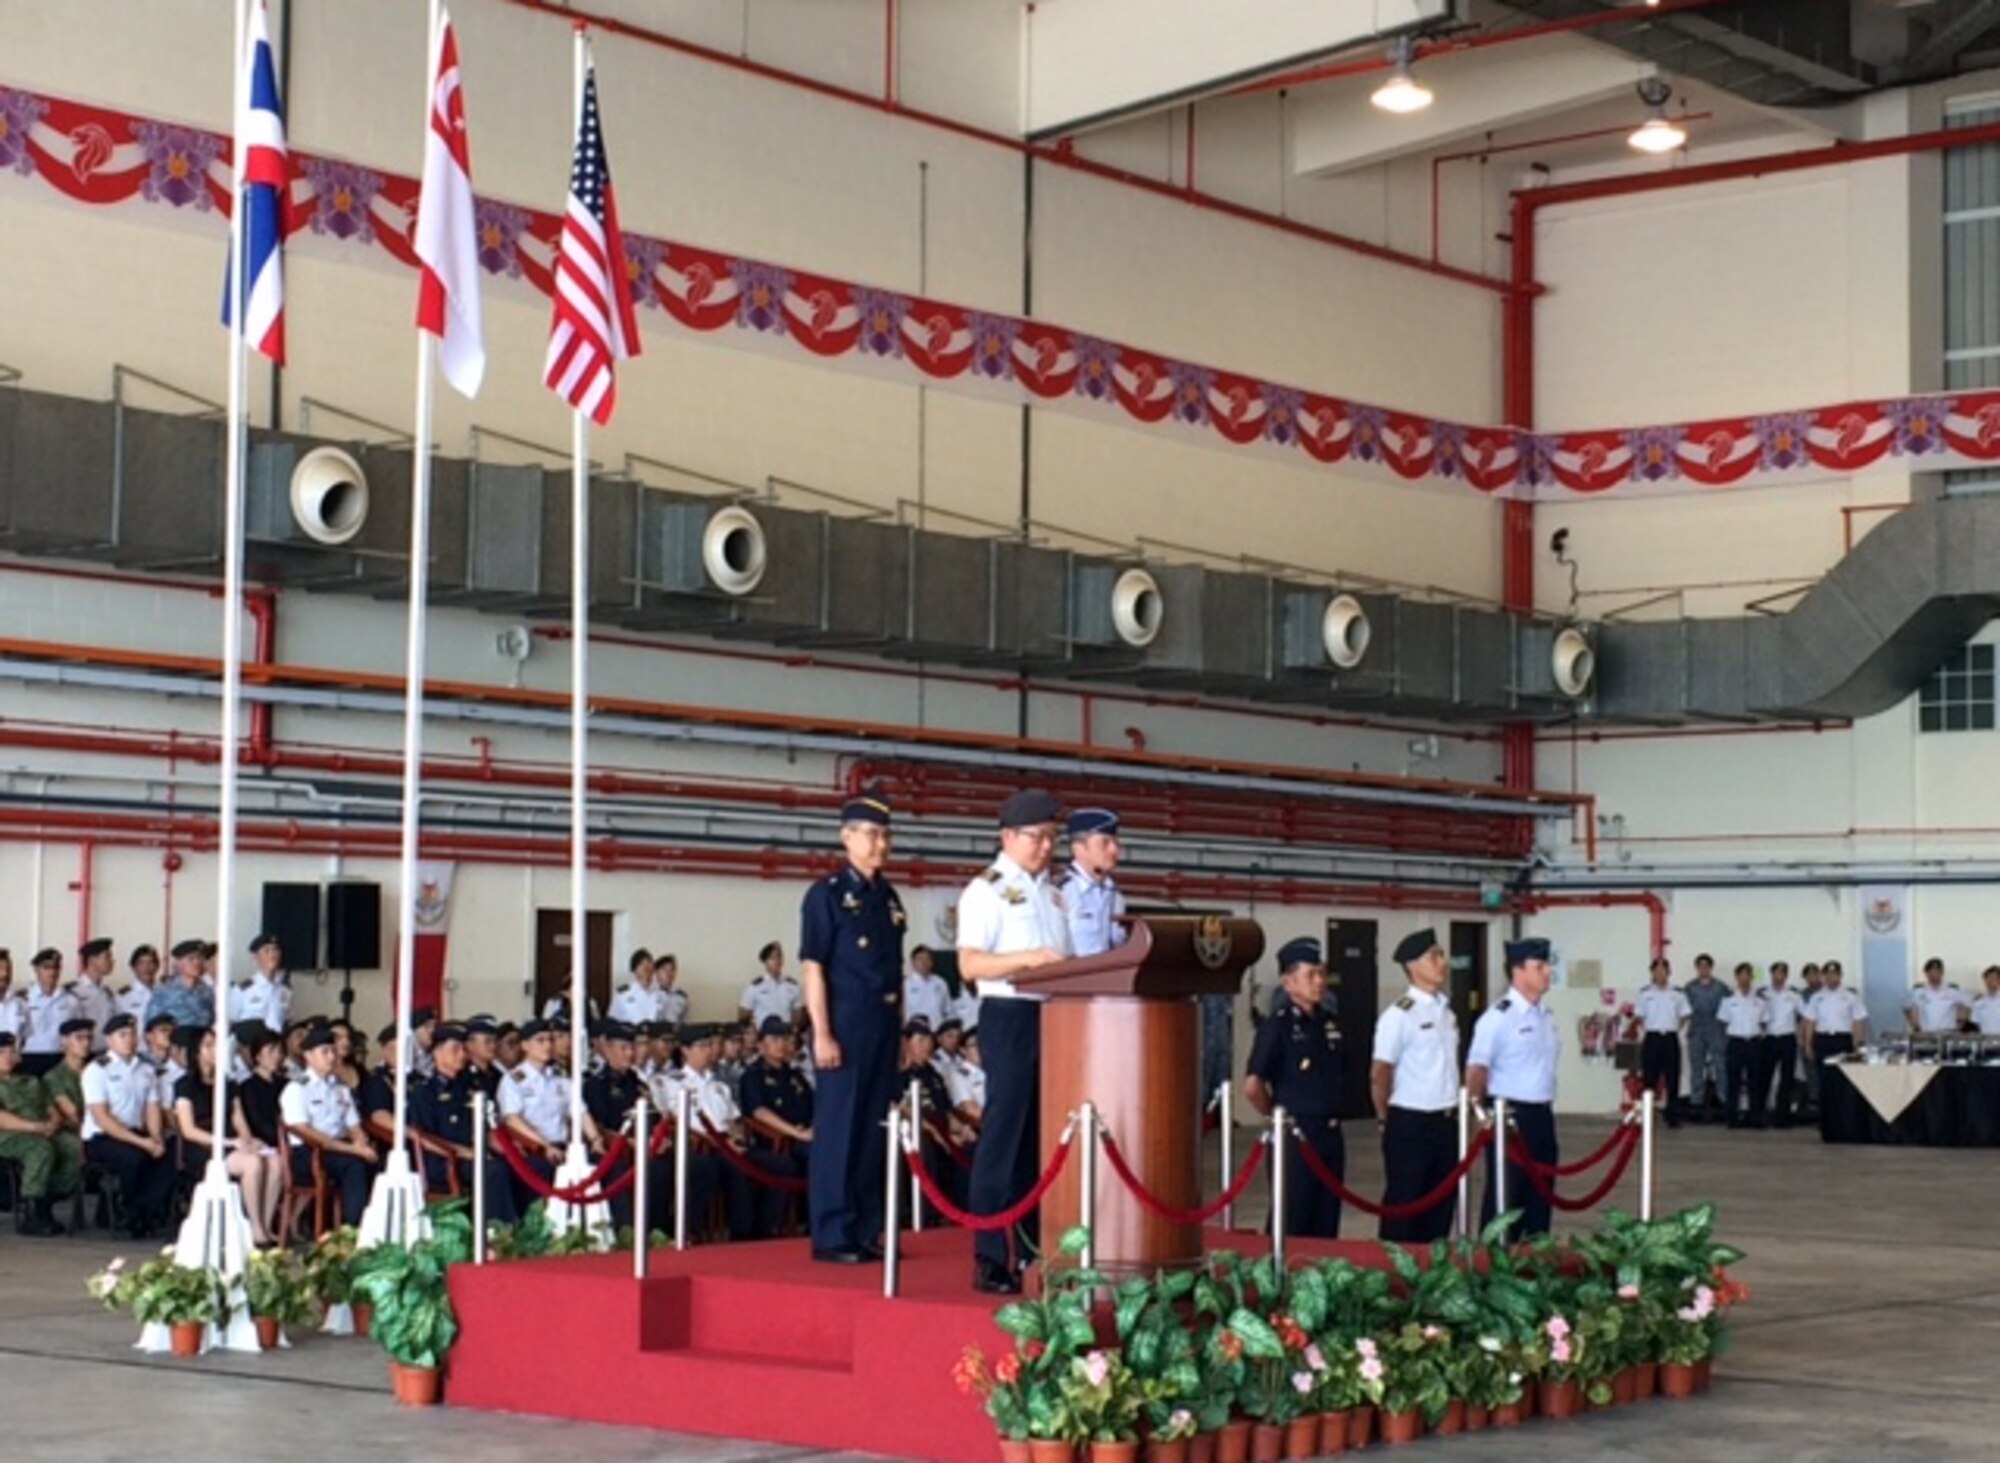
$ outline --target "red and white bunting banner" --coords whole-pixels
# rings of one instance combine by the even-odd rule
[[[1179,360],[1042,321],[996,314],[626,232],[625,260],[644,325],[696,334],[718,343],[827,362],[877,376],[1056,409],[1219,447],[1391,482],[1464,487],[1485,495],[1549,500],[1803,483],[1876,471],[1940,471],[2000,463],[2000,390],[1859,401],[1796,411],[1679,424],[1542,434],[1460,423],[1350,401]],[[0,86],[0,173],[33,178],[84,205],[145,207],[227,221],[230,151],[225,135]],[[413,269],[417,180],[294,150],[285,221],[287,234],[380,251]],[[479,265],[498,282],[549,294],[560,217],[484,198],[475,205]]]

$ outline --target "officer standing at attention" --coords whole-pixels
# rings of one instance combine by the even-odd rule
[[[1725,1033],[1718,1012],[1729,988],[1715,978],[1713,957],[1705,953],[1695,957],[1696,978],[1683,989],[1690,1009],[1687,1031],[1687,1101],[1700,1107],[1703,1120],[1729,1108],[1731,1095],[1726,1065]]]
[[[461,1178],[461,1191],[470,1193],[472,1165],[478,1158],[473,1149],[473,1097],[483,1089],[469,1062],[467,1027],[450,1021],[439,1025],[433,1039],[434,1073],[422,1079],[411,1073],[408,1121],[413,1128],[450,1150],[450,1157],[426,1147],[422,1153],[426,1187],[439,1195],[451,1188],[450,1163]],[[487,1219],[508,1224],[516,1219],[512,1185],[502,1159],[490,1152],[484,1155]]]
[[[1078,810],[1069,816],[1065,830],[1071,846],[1071,861],[1061,887],[1069,926],[1072,954],[1078,958],[1100,954],[1124,943],[1128,930],[1117,921],[1125,914],[1125,901],[1112,876],[1122,854],[1117,814],[1101,807]]]
[[[82,945],[78,952],[81,965],[78,979],[68,987],[80,1015],[96,1023],[100,1034],[98,1050],[102,1051],[102,1034],[111,1016],[121,1009],[117,998],[107,983],[115,964],[113,941],[107,938],[95,938]]]
[[[1681,1036],[1691,1017],[1691,1006],[1686,994],[1671,987],[1671,965],[1664,957],[1656,957],[1650,965],[1651,984],[1639,991],[1632,1006],[1642,1028],[1642,1082],[1645,1089],[1658,1092],[1664,1087],[1665,1114],[1670,1128],[1680,1127],[1682,1106],[1680,1092]]]
[[[1830,960],[1822,964],[1822,987],[1808,1000],[1803,1027],[1803,1047],[1808,1062],[1815,1069],[1827,1062],[1849,1054],[1865,1040],[1868,1013],[1861,997],[1842,987],[1843,971],[1838,961]]]
[[[1983,1034],[2000,1034],[2000,966],[1989,966],[1981,973],[1985,993],[1972,1003],[1968,1016],[1973,1029]]]
[[[1328,980],[1320,942],[1304,937],[1284,944],[1277,956],[1285,1002],[1258,1026],[1247,1065],[1244,1096],[1259,1113],[1269,1116],[1275,1106],[1283,1106],[1297,1128],[1296,1134],[1287,1134],[1289,1174],[1293,1176],[1286,1193],[1285,1220],[1287,1235],[1338,1239],[1341,1214],[1340,1199],[1309,1173],[1296,1156],[1301,1137],[1335,1176],[1345,1179],[1345,1148],[1339,1110],[1345,1069],[1338,1022],[1320,1007]]]
[[[841,871],[814,884],[805,895],[799,950],[817,1074],[813,1160],[808,1177],[811,1244],[814,1260],[849,1265],[880,1258],[887,1111],[894,1102],[906,913],[883,871],[891,849],[891,806],[879,792],[870,790],[844,804],[839,837],[848,862]]]
[[[1755,970],[1745,961],[1734,968],[1735,989],[1721,1002],[1717,1012],[1726,1036],[1727,1117],[1730,1127],[1764,1127],[1764,1088],[1756,1081],[1770,1012],[1764,992],[1754,989]]]
[[[1000,855],[962,892],[958,906],[959,969],[981,996],[979,1036],[987,1083],[987,1101],[969,1187],[969,1208],[980,1214],[998,1213],[1020,1201],[1034,1185],[1038,1163],[1040,1028],[1041,995],[1016,992],[1010,977],[1068,958],[1070,934],[1063,899],[1049,878],[1060,808],[1053,794],[1030,788],[1010,795],[1000,808]],[[1014,1294],[1021,1290],[1017,1264],[1010,1261],[1007,1234],[984,1230],[975,1236],[974,1288],[987,1293]],[[1022,1225],[1023,1262],[1037,1235],[1032,1215]]]
[[[54,948],[44,948],[30,961],[36,984],[26,993],[26,1019],[21,1031],[21,1044],[24,1055],[23,1068],[32,1075],[43,1075],[61,1062],[64,1054],[62,1032],[68,1023],[78,1020],[88,1021],[70,990],[60,985],[62,956]]]
[[[1906,1005],[1905,1014],[1912,1032],[1922,1034],[1954,1033],[1958,1031],[1969,1015],[1971,1000],[1961,988],[1945,981],[1945,967],[1942,959],[1930,958],[1923,965],[1923,980],[1916,984]]]
[[[1560,1044],[1558,1023],[1544,1000],[1551,983],[1551,948],[1547,939],[1531,938],[1506,943],[1505,958],[1511,989],[1477,1019],[1467,1059],[1466,1086],[1474,1101],[1483,1104],[1491,1098],[1504,1099],[1516,1130],[1535,1162],[1552,1167],[1560,1160],[1554,1112]],[[1527,1170],[1509,1157],[1506,1175],[1507,1203],[1521,1215],[1509,1231],[1513,1240],[1549,1233],[1552,1207],[1533,1182]],[[1488,1149],[1486,1190],[1481,1207],[1481,1230],[1497,1216],[1496,1150]]]
[[[1378,1018],[1374,1035],[1370,1081],[1371,1097],[1383,1137],[1386,1178],[1384,1205],[1392,1207],[1411,1203],[1438,1188],[1457,1163],[1455,1113],[1459,1093],[1458,1028],[1445,991],[1450,963],[1431,928],[1404,937],[1393,954],[1409,976],[1410,989]],[[1455,1211],[1455,1194],[1446,1193],[1429,1209],[1411,1218],[1381,1220],[1381,1239],[1424,1244],[1448,1236]]]
[[[747,983],[738,1000],[738,1019],[760,1034],[765,1024],[774,1015],[790,1029],[796,1029],[803,1004],[803,993],[798,982],[784,973],[784,951],[779,941],[765,943],[758,953],[761,970],[757,977]]]
[[[1776,1076],[1775,1121],[1780,1128],[1790,1125],[1794,1104],[1798,1047],[1797,1028],[1805,1005],[1798,991],[1788,986],[1789,966],[1784,960],[1771,963],[1769,984],[1761,991],[1766,1015],[1765,1037],[1760,1047],[1757,1079],[1760,1105],[1772,1100],[1772,1078]]]
[[[934,1029],[944,1020],[953,1000],[948,982],[935,972],[935,958],[929,947],[920,945],[911,950],[908,969],[903,981],[903,1011],[905,1020],[923,1019]]]

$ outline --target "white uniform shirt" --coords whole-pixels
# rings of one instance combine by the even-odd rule
[[[170,1059],[156,1067],[156,1086],[157,1100],[164,1111],[173,1112],[176,1101],[176,1090],[180,1080],[185,1074],[185,1066],[177,1059]]]
[[[326,1138],[343,1139],[361,1123],[350,1089],[334,1074],[321,1077],[309,1073],[285,1085],[280,1101],[282,1119],[290,1128],[310,1128]],[[293,1137],[292,1146],[302,1146],[303,1140]]]
[[[1513,1102],[1552,1103],[1556,1095],[1560,1042],[1558,1023],[1544,1001],[1532,1002],[1512,989],[1477,1019],[1466,1062],[1488,1068],[1488,1095]]]
[[[1925,1033],[1944,1033],[1958,1030],[1972,1003],[1970,997],[1956,985],[1947,983],[1935,988],[1926,981],[1915,986],[1905,1008],[1917,1014],[1919,1031]]]
[[[1638,993],[1633,1002],[1634,1010],[1647,1034],[1678,1034],[1682,1022],[1691,1018],[1691,1005],[1681,990],[1649,984]]]
[[[1805,1009],[1805,1003],[1798,991],[1788,986],[1782,988],[1767,986],[1761,991],[1766,1009],[1766,1034],[1775,1037],[1795,1036],[1798,1022]]]
[[[553,1065],[537,1068],[533,1063],[524,1061],[501,1081],[498,1098],[502,1118],[521,1116],[529,1127],[550,1144],[563,1144],[569,1140],[570,1093],[569,1078]]]
[[[232,1023],[256,1020],[272,1031],[283,1032],[288,1020],[292,994],[288,986],[271,979],[260,970],[250,980],[233,987],[229,1007],[229,1018]]]
[[[19,1037],[24,1034],[27,1024],[27,1012],[25,1000],[20,993],[11,990],[0,997],[0,1032],[9,1032]]]
[[[1412,987],[1377,1018],[1371,1059],[1394,1067],[1390,1106],[1422,1112],[1439,1112],[1456,1106],[1459,1089],[1457,1021],[1445,994],[1430,995]]]
[[[962,981],[960,993],[952,1000],[951,1014],[958,1019],[967,1032],[975,1030],[978,1024],[981,999],[972,982]]]
[[[681,990],[661,987],[659,991],[660,1011],[659,1019],[678,1027],[687,1023],[690,1005],[690,997]]]
[[[154,1070],[136,1057],[126,1060],[108,1054],[85,1065],[80,1078],[84,1105],[81,1134],[85,1141],[104,1135],[106,1130],[96,1121],[94,1106],[102,1103],[121,1124],[137,1133],[145,1134],[147,1109],[158,1105]]]
[[[903,985],[903,1015],[905,1021],[920,1018],[928,1023],[933,1034],[939,1029],[951,1007],[952,999],[948,983],[936,973],[925,975],[910,971],[905,974]]]
[[[25,994],[26,1021],[22,1029],[20,1046],[24,1054],[56,1055],[62,1051],[60,1028],[63,1023],[78,1016],[80,1012],[72,993],[60,988],[46,995],[37,984]]]
[[[148,1005],[156,989],[135,979],[131,985],[118,993],[116,1000],[119,1013],[132,1015],[135,1020],[143,1025]]]
[[[712,1068],[703,1073],[684,1068],[682,1079],[690,1094],[690,1109],[696,1134],[703,1134],[711,1127],[717,1134],[728,1134],[731,1125],[741,1119],[740,1107],[730,1085]]]
[[[1746,995],[1733,990],[1723,998],[1717,1009],[1717,1019],[1723,1026],[1726,1036],[1732,1039],[1755,1039],[1765,1035],[1769,1014],[1769,1009],[1763,992],[1754,990]]]
[[[958,948],[1008,955],[1046,947],[1067,958],[1071,949],[1063,900],[1046,873],[1032,878],[1004,854],[965,887],[958,904]],[[989,980],[977,983],[981,996],[1015,997],[1038,1001],[1045,999],[1041,994],[1017,993],[1010,980]]]
[[[753,1028],[760,1028],[765,1020],[775,1016],[789,1026],[794,1024],[803,999],[798,981],[786,976],[773,977],[763,972],[745,986],[739,998],[739,1009],[748,1011]]]
[[[1079,867],[1072,864],[1061,885],[1067,914],[1073,955],[1083,957],[1104,953],[1124,942],[1128,931],[1116,921],[1126,910],[1124,897],[1112,878],[1097,879]]]
[[[1866,1020],[1866,1008],[1860,997],[1842,986],[1836,989],[1824,988],[1814,994],[1806,1007],[1806,1017],[1814,1026],[1816,1035],[1835,1036],[1851,1036],[1856,1023]]]
[[[944,1079],[949,1097],[955,1108],[970,1103],[983,1109],[985,1104],[985,1075],[982,1068],[961,1057],[955,1057],[940,1051],[932,1058],[932,1064]]]
[[[2000,1034],[2000,994],[1989,993],[1982,995],[1971,1003],[1969,1014],[1978,1031],[1987,1034]]]
[[[610,1004],[609,1019],[632,1025],[637,1025],[657,1022],[663,1019],[661,993],[657,985],[649,986],[634,981],[618,988]]]
[[[119,1010],[117,998],[110,988],[84,976],[71,984],[69,992],[77,1007],[79,1016],[97,1023],[93,1039],[93,1049],[100,1052],[104,1049],[104,1024]]]

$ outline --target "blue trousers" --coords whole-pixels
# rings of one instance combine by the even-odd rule
[[[819,1071],[815,1096],[812,1151],[808,1174],[811,1245],[816,1249],[855,1249],[875,1242],[882,1231],[886,1145],[885,1119],[895,1096],[900,1034],[897,1007],[877,994],[850,994],[837,988],[829,992],[832,1033],[842,1049],[841,1067]]]
[[[1039,1118],[1040,1004],[1015,998],[993,996],[982,1001],[979,1034],[987,1087],[987,1099],[969,1185],[969,1207],[974,1214],[994,1214],[1018,1202],[1032,1187],[1039,1171]],[[975,1236],[975,1256],[1005,1266],[1009,1261],[1006,1231],[982,1231]],[[1030,1215],[1018,1229],[1025,1244],[1033,1247],[1039,1234],[1036,1216]]]
[[[1551,1206],[1535,1186],[1526,1169],[1509,1161],[1506,1173],[1507,1206],[1510,1211],[1520,1211],[1520,1218],[1509,1228],[1508,1240],[1545,1235],[1551,1230]],[[1559,1148],[1552,1104],[1508,1101],[1507,1110],[1533,1159],[1546,1166],[1559,1163]],[[1487,1183],[1480,1211],[1481,1230],[1497,1216],[1496,1174],[1497,1148],[1489,1148],[1487,1156]]]

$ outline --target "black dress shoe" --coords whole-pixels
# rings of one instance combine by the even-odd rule
[[[879,1262],[885,1259],[885,1250],[881,1244],[874,1242],[866,1242],[859,1247],[859,1253],[862,1259],[868,1262]]]
[[[845,1265],[857,1265],[864,1262],[864,1254],[862,1250],[854,1248],[835,1248],[825,1249],[815,1248],[812,1252],[812,1258],[815,1262]]]
[[[1014,1295],[1021,1293],[1022,1286],[1019,1277],[1002,1264],[989,1260],[981,1259],[976,1261],[973,1286],[976,1291],[989,1294]]]

